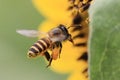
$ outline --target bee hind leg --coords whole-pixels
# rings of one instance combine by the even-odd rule
[[[44,53],[46,59],[47,59],[48,62],[50,59],[50,55],[47,51]]]
[[[51,64],[53,59],[51,58],[50,57],[49,63],[46,67],[48,68]]]
[[[52,59],[49,53],[46,51],[44,54],[46,59],[48,59],[46,60],[50,62],[49,63],[46,67],[48,68],[51,64],[52,63]]]

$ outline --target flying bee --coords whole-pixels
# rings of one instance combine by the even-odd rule
[[[47,67],[51,65],[52,61],[52,60],[56,60],[59,56],[60,58],[60,55],[62,47],[62,42],[67,40],[73,43],[73,41],[71,37],[71,33],[70,35],[66,27],[67,26],[65,26],[61,24],[60,25],[52,29],[46,33],[41,32],[34,30],[17,30],[17,34],[18,33],[25,36],[30,37],[38,37],[40,35],[45,34],[45,37],[41,38],[35,43],[32,45],[28,51],[27,55],[31,58],[31,57],[44,56],[45,56],[45,57],[49,63],[47,66]],[[49,50],[51,50],[52,51],[51,56],[48,51]]]

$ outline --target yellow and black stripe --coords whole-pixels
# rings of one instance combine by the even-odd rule
[[[67,0],[70,2],[70,6],[68,7],[68,11],[71,11],[72,12],[71,16],[72,14],[72,28],[70,32],[71,35],[72,33],[73,39],[73,40],[75,43],[75,45],[74,46],[79,48],[83,48],[83,47],[87,48],[88,39],[89,31],[89,17],[88,10],[90,6],[92,0]],[[87,49],[82,53],[79,54],[83,54],[77,58],[77,61],[84,60],[82,61],[88,62],[88,51]],[[87,73],[88,69],[87,67],[86,69],[84,69],[82,73],[84,74],[85,73],[89,74]],[[85,76],[88,77],[88,76],[89,75]]]
[[[42,53],[44,53],[47,59],[48,59],[49,55],[49,53],[48,52],[44,52],[51,46],[51,40],[48,38],[43,38],[37,41],[37,42],[32,45],[28,52],[28,56],[31,57],[36,57]]]
[[[81,12],[83,12],[89,9],[90,5],[93,0],[67,0],[71,3],[70,6],[69,5],[68,10],[71,10],[76,9],[80,11]]]

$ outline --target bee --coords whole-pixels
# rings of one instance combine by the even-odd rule
[[[60,54],[62,49],[62,42],[67,40],[73,43],[74,43],[72,39],[71,34],[69,34],[68,30],[65,25],[59,24],[61,25],[59,25],[56,27],[52,29],[46,33],[37,31],[38,30],[23,30],[25,29],[21,30],[17,30],[17,34],[18,33],[24,36],[31,37],[38,37],[40,35],[46,34],[45,35],[43,38],[41,38],[36,42],[32,45],[28,51],[27,55],[29,56],[27,57],[33,58],[39,56],[45,56],[45,57],[49,63],[48,63],[47,67],[49,67],[51,65],[52,61],[52,60],[56,60],[59,56],[60,58]],[[52,52],[51,55],[49,54],[48,50],[50,50]]]

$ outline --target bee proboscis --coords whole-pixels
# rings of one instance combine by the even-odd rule
[[[52,61],[52,60],[56,60],[60,55],[62,47],[62,42],[67,40],[73,43],[73,41],[71,37],[71,33],[70,35],[66,27],[67,26],[65,26],[61,24],[56,27],[47,32],[48,33],[41,32],[34,30],[23,30],[25,29],[21,30],[17,30],[17,34],[18,33],[25,36],[30,37],[37,37],[42,34],[45,34],[46,36],[42,38],[41,38],[36,42],[32,45],[28,51],[27,55],[29,56],[27,57],[34,57],[41,56],[45,56],[45,57],[49,63],[47,66],[47,67],[51,65]],[[52,52],[51,56],[48,51],[49,50],[53,51]]]

